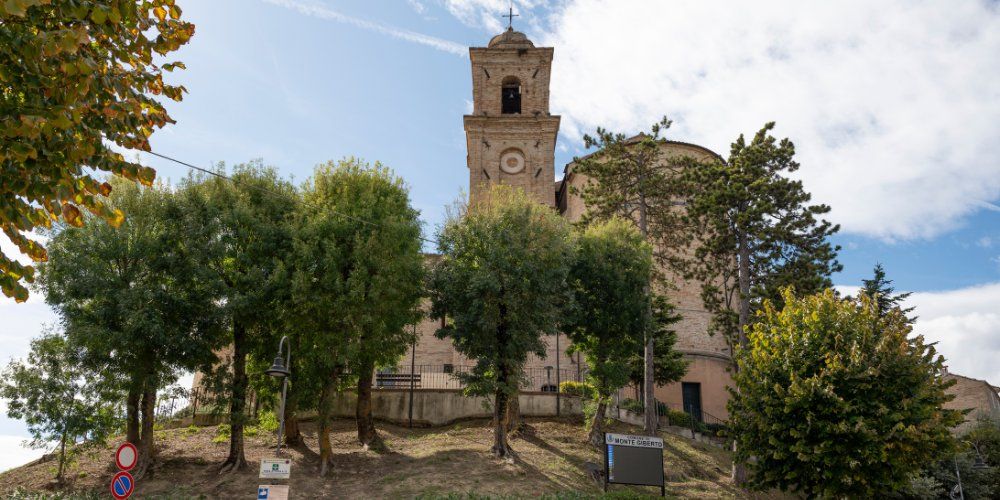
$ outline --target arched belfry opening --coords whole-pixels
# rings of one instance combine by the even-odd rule
[[[502,101],[502,114],[521,114],[521,83],[516,77],[508,76],[502,82],[502,91],[501,95]]]

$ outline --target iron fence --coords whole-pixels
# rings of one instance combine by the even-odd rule
[[[412,387],[416,389],[465,389],[464,375],[469,375],[473,367],[469,365],[435,364],[414,364],[383,368],[376,371],[374,387],[378,389],[408,389]],[[576,381],[586,375],[575,367],[569,368],[561,368],[557,371],[554,367],[527,367],[522,370],[520,387],[521,391],[559,392],[558,383],[569,381]]]

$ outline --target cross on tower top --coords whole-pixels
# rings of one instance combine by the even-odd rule
[[[519,17],[519,15],[513,14],[512,5],[509,9],[509,11],[508,15],[504,15],[500,17],[507,17],[508,19],[508,29],[512,29],[512,21],[513,17]]]

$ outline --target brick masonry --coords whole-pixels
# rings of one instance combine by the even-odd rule
[[[948,409],[967,410],[964,423],[957,427],[957,432],[961,433],[975,425],[977,419],[986,418],[1000,420],[1000,388],[993,386],[986,381],[950,373],[945,375],[946,380],[954,380],[955,384],[947,390],[948,394],[953,395],[954,399],[944,405]]]

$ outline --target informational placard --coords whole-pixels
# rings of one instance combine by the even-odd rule
[[[623,484],[653,486],[659,486],[661,490],[661,495],[665,496],[665,486],[663,466],[663,440],[656,437],[609,433],[605,433],[605,491],[608,484]]]
[[[266,458],[261,460],[260,467],[259,478],[274,479],[288,479],[290,475],[291,460],[282,458]]]
[[[289,493],[289,485],[259,485],[258,487],[257,500],[287,500]]]

